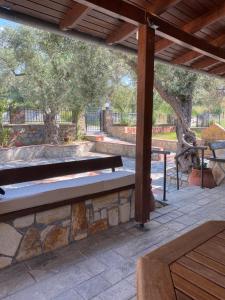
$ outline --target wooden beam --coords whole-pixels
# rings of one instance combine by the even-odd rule
[[[126,39],[130,36],[137,31],[137,27],[135,25],[125,22],[124,22],[121,27],[120,27],[114,31],[107,37],[106,42],[106,43],[110,45],[121,42],[122,41]]]
[[[223,62],[225,62],[225,50],[214,46],[210,44],[204,40],[184,31],[174,26],[167,22],[166,22],[162,19],[161,18],[151,14],[150,16],[149,14],[149,23],[156,27],[156,34],[169,40],[172,42],[187,48],[198,52],[202,54]]]
[[[113,44],[118,43],[129,38],[132,34],[136,32],[138,28],[134,25],[124,22],[121,27],[120,27],[111,33],[106,40],[107,44],[111,45]],[[157,14],[160,14],[173,5],[174,5],[181,1],[182,0],[155,0],[155,2],[151,4],[150,3],[143,5],[145,9],[149,12]]]
[[[225,3],[221,4],[223,5],[217,6],[208,12],[197,18],[188,23],[181,27],[182,30],[189,33],[195,33],[202,29],[203,28],[217,21],[225,16]],[[155,46],[155,52],[159,52],[165,49],[173,44],[173,42],[169,40],[165,40],[163,39],[159,41],[158,41]]]
[[[108,14],[114,17],[125,21],[134,25],[139,26],[139,24],[145,24],[146,22],[146,14],[144,10],[139,8],[136,6],[127,2],[125,2],[122,0],[107,1],[105,0],[76,0],[76,2],[97,10],[103,13]]]
[[[152,126],[153,102],[154,67],[154,52],[155,32],[147,25],[142,25],[139,29],[138,52],[138,76],[137,99],[137,121],[136,144],[136,152],[135,197],[135,217],[136,221],[142,224],[146,223],[149,219],[150,210],[153,199],[153,195],[151,189],[151,182],[150,178],[151,170],[151,148]]]
[[[189,49],[199,52],[203,55],[209,56],[222,62],[225,62],[225,51],[207,43],[206,41],[184,31],[155,15],[147,13],[143,10],[133,5],[128,3],[121,0],[108,1],[102,0],[77,0],[77,2],[95,9],[126,21],[126,22],[130,22],[135,25],[140,24],[146,24],[148,18],[151,24],[157,27],[156,33],[160,36]]]
[[[207,57],[203,57],[203,58],[195,62],[191,65],[192,68],[199,69],[203,69],[209,67],[207,66],[211,66],[215,64],[218,64],[218,60],[212,59],[214,58]]]
[[[87,14],[90,9],[86,6],[78,3],[74,3],[72,7],[66,13],[64,19],[61,20],[60,25],[59,25],[61,30],[68,30],[74,28],[79,21],[80,20]]]
[[[172,61],[171,63],[176,64],[184,64],[202,56],[201,53],[200,53],[193,51],[189,51],[183,54],[184,55],[179,56]],[[211,44],[215,46],[220,47],[224,45],[225,43],[225,33],[215,39],[211,40],[210,43]],[[208,59],[210,63],[210,60],[216,61],[207,57],[206,60]],[[206,64],[205,66],[209,65],[211,63]]]

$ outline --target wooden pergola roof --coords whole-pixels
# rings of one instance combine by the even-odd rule
[[[142,22],[145,14],[149,13],[149,19],[156,31],[155,48],[155,57],[167,62],[186,66],[194,69],[207,71],[209,73],[221,76],[225,76],[225,51],[223,50],[225,45],[225,1],[221,0],[127,0],[119,1],[53,0],[0,0],[0,17],[6,18],[16,21],[45,26],[55,31],[59,30],[80,37],[91,39],[110,45],[115,45],[129,51],[137,51],[138,43],[136,35],[138,24]]]
[[[151,149],[153,102],[154,72],[154,57],[170,63],[184,65],[193,69],[202,70],[214,75],[225,76],[225,0],[89,0],[0,0],[0,17],[42,28],[56,33],[69,35],[96,41],[101,43],[133,52],[138,52],[137,67],[137,107],[136,152],[135,195],[135,220],[142,225],[149,220],[149,213],[153,206],[154,197],[152,192],[150,176],[151,172]]]

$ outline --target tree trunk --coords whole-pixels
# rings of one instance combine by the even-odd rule
[[[175,112],[177,117],[177,121],[176,132],[178,141],[177,154],[178,155],[189,147],[183,142],[184,140],[195,147],[197,143],[196,136],[194,132],[190,130],[191,125],[192,105],[192,99],[186,99],[183,101],[171,95],[164,89],[159,81],[155,80],[154,86],[157,91],[164,100],[172,107]],[[199,159],[198,152],[192,149],[183,155],[177,160],[179,160],[180,170],[183,172],[189,172],[193,165],[199,165]]]
[[[52,112],[50,113],[44,113],[44,124],[45,142],[47,144],[59,144],[59,127],[57,123],[57,114]]]
[[[189,143],[195,146],[197,142],[195,133],[190,130],[191,125],[192,107],[192,99],[185,99],[185,101],[171,95],[169,93],[162,85],[159,80],[155,78],[154,87],[157,91],[161,97],[165,101],[172,107],[177,117],[177,122],[176,131],[178,142],[177,155],[189,147],[183,143],[183,138]],[[180,171],[185,172],[189,172],[193,165],[199,165],[199,156],[197,150],[191,150],[179,158]],[[127,56],[123,56],[129,66],[131,67],[133,71],[137,73],[137,64],[133,59],[129,59]]]

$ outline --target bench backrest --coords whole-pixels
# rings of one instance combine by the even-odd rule
[[[81,173],[100,170],[108,169],[112,169],[112,171],[115,171],[115,168],[123,166],[121,156],[110,156],[112,157],[96,158],[88,159],[73,161],[56,163],[52,164],[45,164],[34,166],[23,167],[6,169],[0,170],[0,186],[5,185],[32,181],[45,179],[55,177]]]
[[[225,141],[214,141],[216,142],[211,142],[208,144],[211,151],[212,151],[214,159],[215,157],[216,159],[216,152],[214,151],[221,149],[225,149]]]

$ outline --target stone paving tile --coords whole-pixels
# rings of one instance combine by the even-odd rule
[[[34,284],[35,282],[34,280],[27,271],[27,270],[23,264],[18,264],[20,265],[17,265],[2,271],[0,274],[0,299],[9,295],[17,292],[21,290]]]
[[[119,266],[111,268],[108,269],[101,274],[102,277],[112,284],[114,284],[118,282],[127,277],[134,272],[135,268],[135,263],[132,261],[126,261],[128,262],[124,263]]]
[[[225,220],[225,205],[224,198],[225,186],[210,191],[198,189],[175,192],[173,196],[169,194],[168,206],[156,210],[154,220],[145,225],[145,230],[140,231],[134,222],[115,227],[107,231],[95,235],[85,240],[77,242],[60,250],[33,259],[24,263],[19,264],[4,270],[0,271],[0,299],[9,300],[66,300],[70,299],[81,300],[89,299],[94,300],[112,299],[121,300],[125,299],[134,300],[136,291],[135,287],[136,282],[135,275],[137,258],[152,251],[171,240],[189,231],[203,223],[209,220]]]
[[[100,299],[105,300],[128,300],[134,296],[135,296],[136,292],[136,289],[125,280],[122,281],[108,289],[104,292],[99,295]]]
[[[77,286],[75,289],[85,300],[88,300],[98,295],[102,292],[109,288],[112,285],[102,277],[99,275]]]
[[[75,290],[71,289],[69,290],[65,292],[64,292],[58,296],[53,299],[54,300],[84,300],[84,298],[78,294]]]

